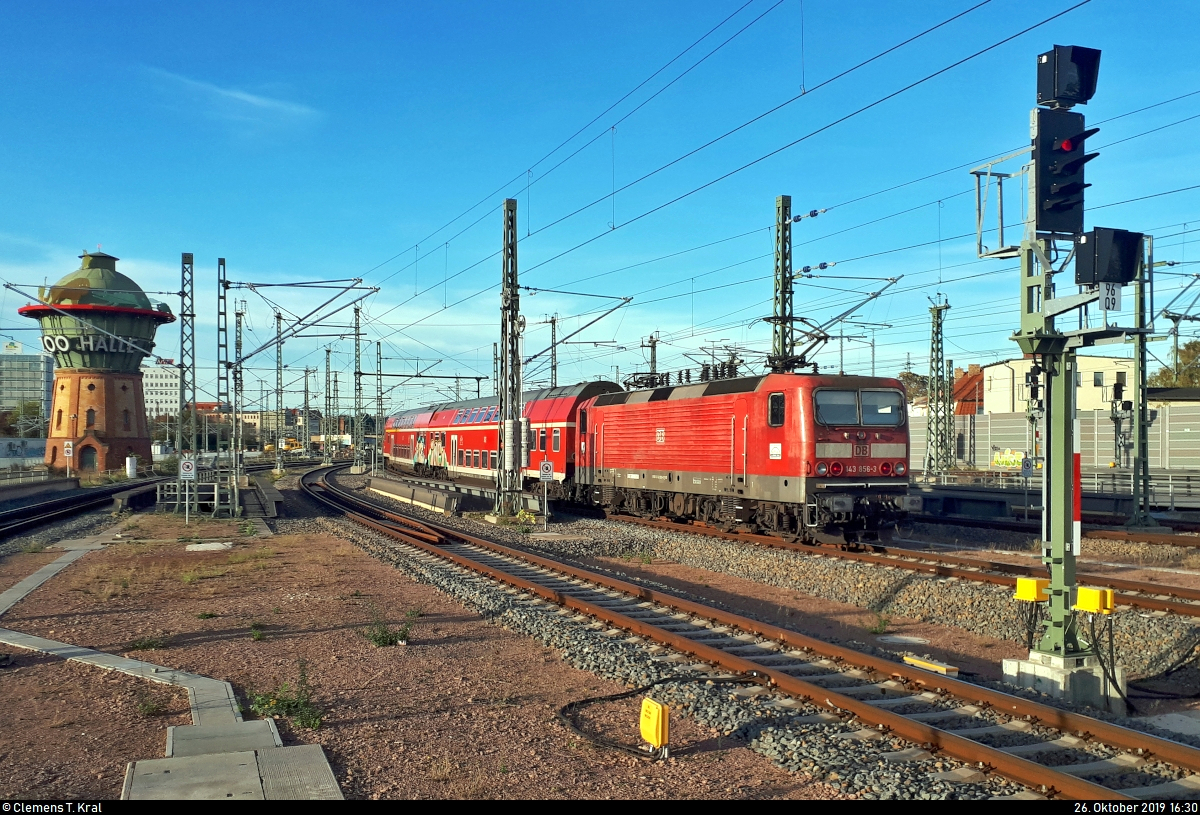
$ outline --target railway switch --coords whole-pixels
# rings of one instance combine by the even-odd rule
[[[642,702],[640,717],[640,733],[643,739],[655,749],[661,751],[665,758],[669,737],[669,706],[646,696]]]
[[[1027,602],[1043,602],[1049,599],[1048,588],[1050,583],[1049,579],[1021,577],[1017,578],[1016,592],[1014,596],[1015,600]]]

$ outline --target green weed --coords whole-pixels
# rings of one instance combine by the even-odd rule
[[[321,726],[324,713],[312,703],[312,689],[308,681],[305,660],[300,660],[298,664],[298,678],[294,689],[286,682],[280,684],[275,690],[266,692],[250,692],[249,697],[249,709],[260,716],[285,716],[295,725],[315,730]]]
[[[203,612],[196,615],[197,619],[202,619],[200,620],[216,618],[220,615],[210,612]]]
[[[876,613],[874,622],[866,629],[869,633],[876,634],[882,634],[887,631],[891,621],[890,618],[880,613]]]
[[[376,607],[372,603],[370,607],[373,617],[372,622],[360,633],[376,647],[385,647],[406,644],[417,619],[421,615],[420,611],[411,611],[406,614],[405,622],[394,628],[390,626]]]
[[[126,649],[132,651],[141,650],[156,650],[165,647],[166,643],[165,638],[148,636],[139,638],[129,643]]]

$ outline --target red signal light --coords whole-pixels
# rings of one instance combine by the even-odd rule
[[[830,475],[835,476],[840,476],[843,472],[843,466],[840,462],[834,461],[829,466],[829,471]]]
[[[1071,152],[1074,150],[1074,146],[1072,140],[1068,138],[1069,139],[1065,139],[1061,142],[1060,149],[1066,152]]]
[[[886,476],[891,474],[892,468],[891,463],[885,462],[880,465],[880,470],[882,475]]]

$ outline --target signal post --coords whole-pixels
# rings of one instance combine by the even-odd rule
[[[1133,340],[1143,349],[1147,332],[1145,287],[1149,285],[1148,266],[1142,262],[1143,235],[1105,227],[1084,231],[1084,166],[1097,155],[1085,153],[1085,141],[1098,131],[1086,128],[1083,115],[1070,109],[1077,104],[1086,104],[1095,91],[1100,51],[1081,47],[1059,46],[1037,58],[1037,105],[1030,114],[1032,160],[1017,174],[994,173],[990,164],[972,171],[979,182],[997,180],[998,202],[1004,179],[1030,172],[1028,216],[1020,245],[988,250],[982,243],[986,194],[979,201],[978,233],[980,257],[1020,258],[1020,327],[1012,338],[1035,362],[1030,380],[1030,409],[1045,412],[1042,535],[1042,557],[1050,579],[1021,579],[1016,598],[1039,606],[1025,618],[1042,627],[1027,660],[1003,660],[1005,680],[1074,702],[1118,711],[1125,708],[1125,672],[1110,659],[1112,591],[1077,587],[1075,562],[1081,551],[1081,479],[1076,401],[1078,349]],[[1136,321],[1133,327],[1117,326],[1122,287],[1136,279]],[[1135,467],[1145,470],[1145,450],[1139,445]],[[1074,260],[1074,279],[1063,277]],[[1144,413],[1144,388],[1139,398]]]

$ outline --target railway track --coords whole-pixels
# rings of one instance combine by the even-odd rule
[[[65,519],[89,510],[99,508],[109,504],[118,493],[166,481],[166,476],[132,482],[127,481],[103,487],[88,488],[85,492],[79,492],[0,512],[0,540],[24,530]],[[252,472],[272,469],[274,464],[248,465],[246,470]],[[286,466],[312,466],[313,461],[289,462]]]
[[[322,468],[303,475],[300,488],[329,509],[406,547],[421,559],[440,559],[508,585],[534,603],[552,603],[608,625],[613,636],[631,634],[713,666],[712,670],[757,677],[777,691],[828,709],[812,720],[848,722],[845,739],[872,740],[887,730],[915,746],[885,760],[919,760],[936,752],[1021,783],[1047,796],[1091,800],[1187,798],[1200,795],[1200,750],[1123,727],[827,643],[799,633],[492,542],[487,539],[397,513],[345,491],[325,477],[339,468]]]
[[[809,555],[831,557],[887,566],[933,575],[1014,587],[1018,577],[1048,577],[1048,570],[1043,566],[1012,564],[928,551],[875,546],[872,552],[847,551],[831,547],[796,544],[771,536],[747,533],[729,532],[708,527],[659,519],[649,519],[626,515],[606,514],[607,519],[676,532],[685,532],[803,553]],[[1189,616],[1200,616],[1200,590],[1166,584],[1140,582],[1103,575],[1079,572],[1076,577],[1081,584],[1114,589],[1117,604],[1152,611],[1162,611]]]
[[[1143,531],[1134,531],[1102,526],[1084,526],[1083,536],[1119,541],[1186,547],[1192,546],[1200,547],[1200,540],[1194,537]],[[918,522],[939,525],[951,525],[1019,532],[1040,535],[1041,531],[1040,521],[1025,521],[1001,518],[981,518],[962,516],[913,515],[910,519]],[[1173,530],[1188,532],[1200,532],[1200,523],[1174,520],[1169,523]],[[1109,523],[1121,523],[1119,519]]]
[[[165,479],[156,478],[135,482],[123,482],[112,486],[88,489],[86,493],[76,493],[0,512],[0,539],[30,528],[65,519],[86,511],[104,506],[112,502],[114,495],[137,487],[155,484]]]

